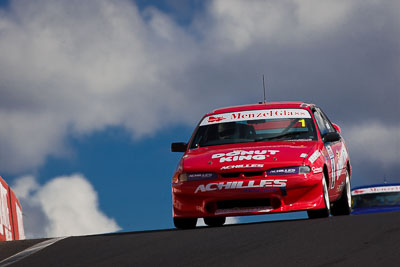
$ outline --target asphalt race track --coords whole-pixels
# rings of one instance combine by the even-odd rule
[[[9,265],[1,261],[10,256],[44,240],[33,240],[6,242],[0,243],[0,266],[163,266],[400,266],[400,212],[335,217],[322,219],[270,222],[235,225],[213,228],[204,227],[191,230],[165,230],[89,236],[65,238],[35,253]]]

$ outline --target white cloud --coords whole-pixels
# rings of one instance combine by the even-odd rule
[[[357,8],[355,5],[356,1],[338,0],[326,0],[322,1],[316,0],[295,0],[294,2],[297,6],[296,13],[298,17],[299,24],[300,24],[305,28],[309,28],[310,30],[325,31],[336,27],[344,24],[348,18],[348,14],[352,11],[352,8]]]
[[[386,168],[400,165],[400,125],[392,125],[388,126],[378,122],[371,121],[367,123],[355,124],[351,126],[346,126],[343,134],[346,140],[346,143],[349,148],[351,160],[358,163],[372,162],[377,163]],[[355,154],[355,158],[351,156]]]
[[[236,51],[241,50],[248,46],[258,39],[268,39],[274,36],[281,28],[287,16],[288,9],[285,8],[285,3],[281,1],[244,1],[236,0],[230,1],[222,0],[212,1],[210,10],[212,18],[216,21],[214,30],[212,32],[215,38],[214,42],[219,45],[222,51]],[[204,30],[210,30],[208,28]]]
[[[189,59],[190,39],[165,15],[155,10],[146,10],[146,22],[131,1],[49,1],[45,0],[28,2],[16,0],[12,2],[11,12],[0,15],[0,49],[8,53],[0,53],[0,117],[2,124],[0,128],[1,161],[0,168],[10,172],[16,172],[40,166],[48,155],[64,155],[65,147],[63,142],[68,134],[80,135],[103,129],[108,126],[123,126],[130,130],[133,136],[141,136],[152,133],[182,112],[175,104],[186,100],[181,93],[168,82],[171,77],[179,76]]]
[[[240,221],[241,220],[237,217],[226,217],[225,225],[230,224],[238,224]],[[206,226],[206,225],[203,218],[199,218],[197,222],[196,226]]]
[[[87,179],[81,175],[75,174],[76,175],[56,177],[43,185],[39,185],[33,176],[25,176],[17,179],[12,188],[18,197],[22,205],[23,210],[25,231],[27,238],[57,237],[62,236],[96,234],[101,233],[114,232],[120,230],[120,228],[114,219],[108,218],[99,208],[98,198],[97,193]]]
[[[133,1],[124,0],[109,1],[47,0],[13,0],[9,9],[0,11],[0,51],[7,51],[0,54],[0,169],[7,172],[20,173],[41,166],[49,155],[66,157],[71,151],[65,141],[67,136],[89,135],[110,126],[121,126],[129,130],[134,138],[151,135],[169,124],[185,123],[194,124],[202,114],[214,107],[257,101],[261,99],[260,73],[268,74],[269,99],[301,100],[312,101],[338,112],[343,120],[347,119],[348,109],[359,100],[361,91],[365,100],[354,115],[366,115],[368,105],[379,103],[386,104],[385,114],[370,113],[388,119],[399,113],[398,38],[399,20],[396,11],[400,9],[398,1],[381,2],[372,0],[327,1],[307,0],[261,1],[211,0],[202,14],[196,14],[193,24],[181,27],[168,15],[154,8],[149,8],[140,13]]]
[[[238,52],[249,47],[255,43],[262,42],[264,45],[297,43],[306,41],[311,42],[321,38],[345,24],[349,20],[349,15],[357,6],[355,5],[356,1],[336,0],[328,0],[324,1],[312,0],[274,1],[254,0],[250,1],[236,0],[216,0],[211,2],[210,15],[214,24],[204,30],[211,31],[211,38],[220,48],[219,52]]]
[[[24,199],[28,199],[36,191],[40,190],[40,186],[37,182],[34,176],[30,175],[26,175],[15,180],[13,188],[13,191],[17,194],[18,198]]]

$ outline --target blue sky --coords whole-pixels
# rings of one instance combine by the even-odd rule
[[[50,159],[39,171],[38,176],[45,181],[61,174],[80,173],[84,174],[91,182],[100,196],[100,209],[118,219],[118,223],[126,230],[147,229],[154,229],[172,227],[170,220],[171,214],[171,195],[170,190],[172,174],[181,155],[170,153],[170,141],[176,139],[185,141],[190,134],[190,128],[176,127],[158,136],[138,142],[133,142],[128,134],[121,128],[112,128],[78,140],[70,140],[73,147],[77,149],[72,159]]]
[[[302,100],[320,105],[332,120],[341,126],[349,148],[354,171],[353,186],[383,181],[383,175],[390,182],[399,182],[400,126],[398,118],[400,102],[399,84],[400,54],[399,35],[398,2],[352,1],[241,1],[237,0],[181,1],[176,0],[152,1],[83,1],[17,0],[0,2],[0,123],[0,173],[19,195],[23,205],[27,235],[33,237],[115,231],[129,231],[171,228],[171,176],[182,154],[170,152],[170,142],[188,140],[195,125],[203,114],[218,107],[259,102],[263,98],[261,75],[266,74],[269,100]],[[286,215],[257,216],[240,218],[240,222],[305,217],[304,212]],[[88,216],[83,220],[76,219],[80,211]],[[87,221],[93,225],[93,231],[88,230]],[[61,215],[53,210],[66,211]],[[67,185],[72,191],[62,190]]]

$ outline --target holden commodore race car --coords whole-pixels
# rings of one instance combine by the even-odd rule
[[[352,210],[351,214],[363,214],[370,213],[385,212],[400,211],[400,184],[398,183],[396,184],[381,184],[362,186],[354,188],[351,192],[352,196]]]
[[[172,143],[171,148],[172,152],[184,152],[172,179],[173,220],[176,228],[181,229],[194,228],[198,218],[204,218],[204,222],[209,226],[222,226],[227,216],[238,216],[301,211],[307,211],[309,218],[318,218],[333,215],[348,215],[351,210],[351,198],[350,187],[351,167],[347,148],[340,134],[341,128],[330,121],[321,109],[315,105],[299,102],[275,102],[223,108],[215,110],[202,118],[188,143]]]

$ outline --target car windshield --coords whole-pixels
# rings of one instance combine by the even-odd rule
[[[352,196],[353,206],[354,209],[359,208],[386,207],[389,206],[400,206],[400,192],[387,192],[385,193],[378,193],[364,194]]]
[[[262,110],[228,113],[221,114],[205,117],[200,124],[195,134],[192,142],[190,148],[227,144],[266,141],[301,140],[317,140],[316,128],[312,119],[308,111],[303,109],[274,109],[272,110]]]

